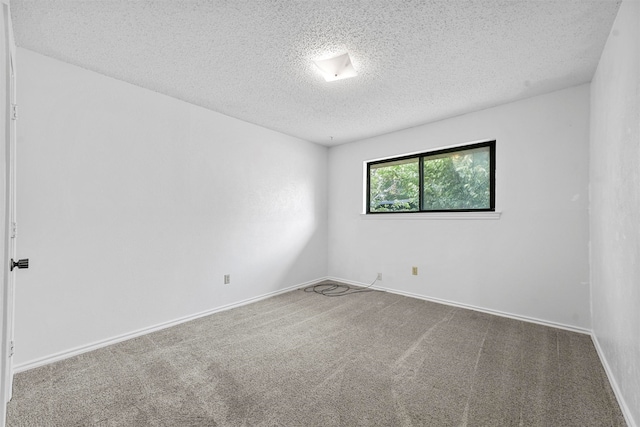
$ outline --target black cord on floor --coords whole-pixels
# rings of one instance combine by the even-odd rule
[[[357,293],[366,292],[377,291],[374,289],[368,289],[374,285],[377,280],[377,277],[372,283],[365,287],[354,288],[346,284],[336,283],[324,283],[313,285],[303,288],[304,292],[313,292],[324,296],[331,297],[345,296]]]

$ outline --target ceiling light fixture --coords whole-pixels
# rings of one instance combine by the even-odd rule
[[[313,60],[317,67],[321,70],[324,77],[327,82],[339,80],[357,76],[357,73],[352,63],[348,53],[343,54],[329,59]]]

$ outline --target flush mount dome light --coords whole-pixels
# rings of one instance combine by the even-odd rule
[[[329,82],[357,76],[357,72],[354,68],[348,53],[343,54],[329,59],[313,60],[317,67],[321,70],[325,80]]]

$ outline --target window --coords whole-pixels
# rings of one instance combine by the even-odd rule
[[[367,163],[367,213],[379,213],[495,211],[495,141],[491,141],[458,147],[371,162]]]

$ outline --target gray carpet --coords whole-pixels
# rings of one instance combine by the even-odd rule
[[[14,396],[8,407],[8,426],[413,426],[624,426],[624,420],[589,336],[381,292],[360,293],[336,299],[297,290],[18,374],[15,378]]]

